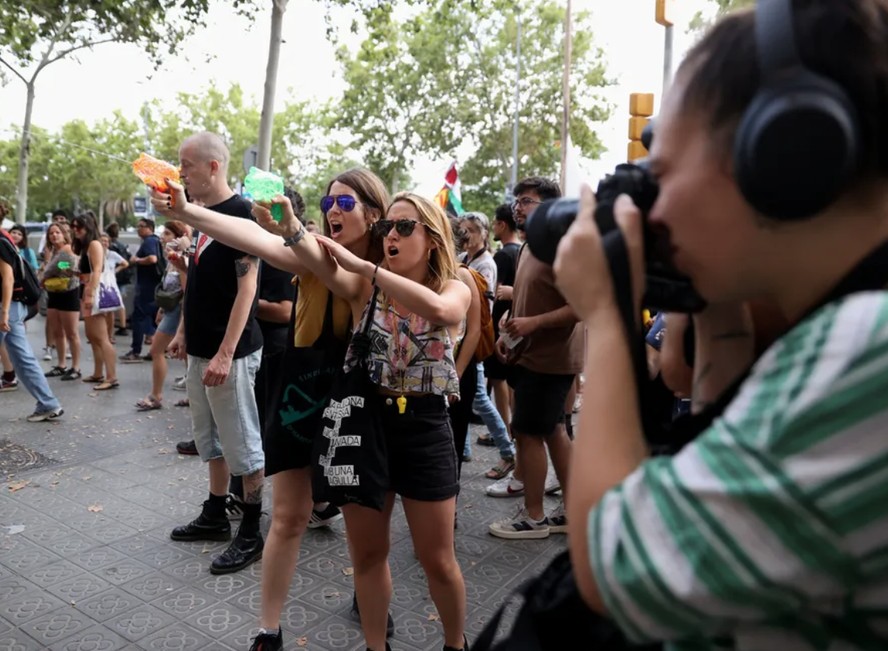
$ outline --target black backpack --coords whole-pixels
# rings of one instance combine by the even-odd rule
[[[6,246],[17,260],[17,264],[13,264],[14,284],[12,300],[22,303],[27,306],[34,306],[38,303],[42,290],[36,274],[29,264],[27,264],[19,253],[17,248],[10,238],[7,232],[4,230],[0,232],[0,246]]]

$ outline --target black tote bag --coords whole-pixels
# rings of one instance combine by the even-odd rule
[[[280,395],[275,412],[268,420],[270,431],[267,438],[280,446],[280,452],[298,454],[298,450],[294,452],[284,452],[295,447],[304,449],[307,458],[320,426],[322,412],[327,403],[335,379],[341,371],[348,343],[335,335],[333,320],[333,292],[328,294],[323,325],[319,336],[311,346],[293,347],[296,300],[293,304],[294,315],[291,319],[287,347],[281,364]]]
[[[376,307],[378,288],[374,288],[362,328],[352,336],[352,345],[357,362],[351,370],[341,370],[334,383],[329,402],[323,411],[320,430],[315,438],[312,457],[312,478],[313,498],[315,502],[329,502],[337,506],[354,503],[381,511],[388,486],[388,463],[376,385],[370,380],[367,365],[370,349],[369,333]]]

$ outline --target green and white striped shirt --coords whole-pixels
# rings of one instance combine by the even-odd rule
[[[653,458],[607,494],[588,517],[590,559],[602,597],[614,619],[634,641],[666,640],[674,650],[730,649],[756,651],[888,649],[888,292],[860,293],[823,307],[779,340],[761,358],[722,417],[675,458]]]

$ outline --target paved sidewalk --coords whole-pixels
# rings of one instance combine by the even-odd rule
[[[180,543],[169,540],[170,528],[194,518],[207,494],[205,466],[196,458],[176,455],[175,442],[190,438],[188,410],[171,405],[185,393],[168,390],[163,410],[139,413],[132,407],[150,388],[150,363],[118,365],[121,389],[97,393],[84,383],[50,380],[67,413],[60,422],[32,424],[23,419],[33,411],[33,401],[24,389],[0,394],[0,583],[0,650],[247,650],[255,632],[260,599],[260,563],[233,575],[213,576],[208,571],[210,560],[228,543]],[[515,511],[518,500],[486,498],[484,473],[497,459],[496,449],[474,446],[474,461],[464,466],[456,546],[468,590],[468,636],[472,639],[513,588],[540,570],[565,544],[564,536],[554,535],[542,540],[506,541],[488,535],[487,524]],[[310,530],[303,541],[298,568],[283,615],[285,650],[364,650],[359,627],[349,614],[354,582],[341,522],[328,529]],[[443,646],[440,622],[428,594],[425,578],[414,554],[402,512],[397,506],[392,525],[394,651],[439,650]],[[35,351],[42,345],[43,322],[39,317],[28,325]],[[185,368],[178,362],[171,362],[168,383]],[[87,348],[83,365],[84,376],[91,371],[91,353]],[[118,338],[118,354],[127,351],[128,338]],[[557,505],[557,498],[546,498],[549,511]],[[270,510],[270,481],[264,498]],[[473,425],[472,440],[481,431]]]

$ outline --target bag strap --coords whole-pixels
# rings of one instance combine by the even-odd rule
[[[295,293],[293,298],[288,326],[288,333],[287,337],[288,345],[288,349],[294,347],[295,337],[296,307],[298,300],[300,284],[300,280],[297,275],[295,285]]]
[[[380,290],[378,286],[374,285],[374,290],[371,296],[367,311],[362,328],[361,333],[364,337],[369,336],[370,329],[371,329],[376,309],[378,297]]]
[[[639,333],[640,314],[635,314],[633,290],[628,252],[621,229],[617,226],[612,210],[608,207],[599,206],[596,210],[595,217],[601,231],[605,232],[602,242],[612,279],[614,293],[623,324],[628,347],[630,352],[635,380],[638,408],[644,432],[653,432],[658,426],[656,415],[643,406],[649,403],[649,398],[652,388],[647,379],[648,374],[644,339]]]

